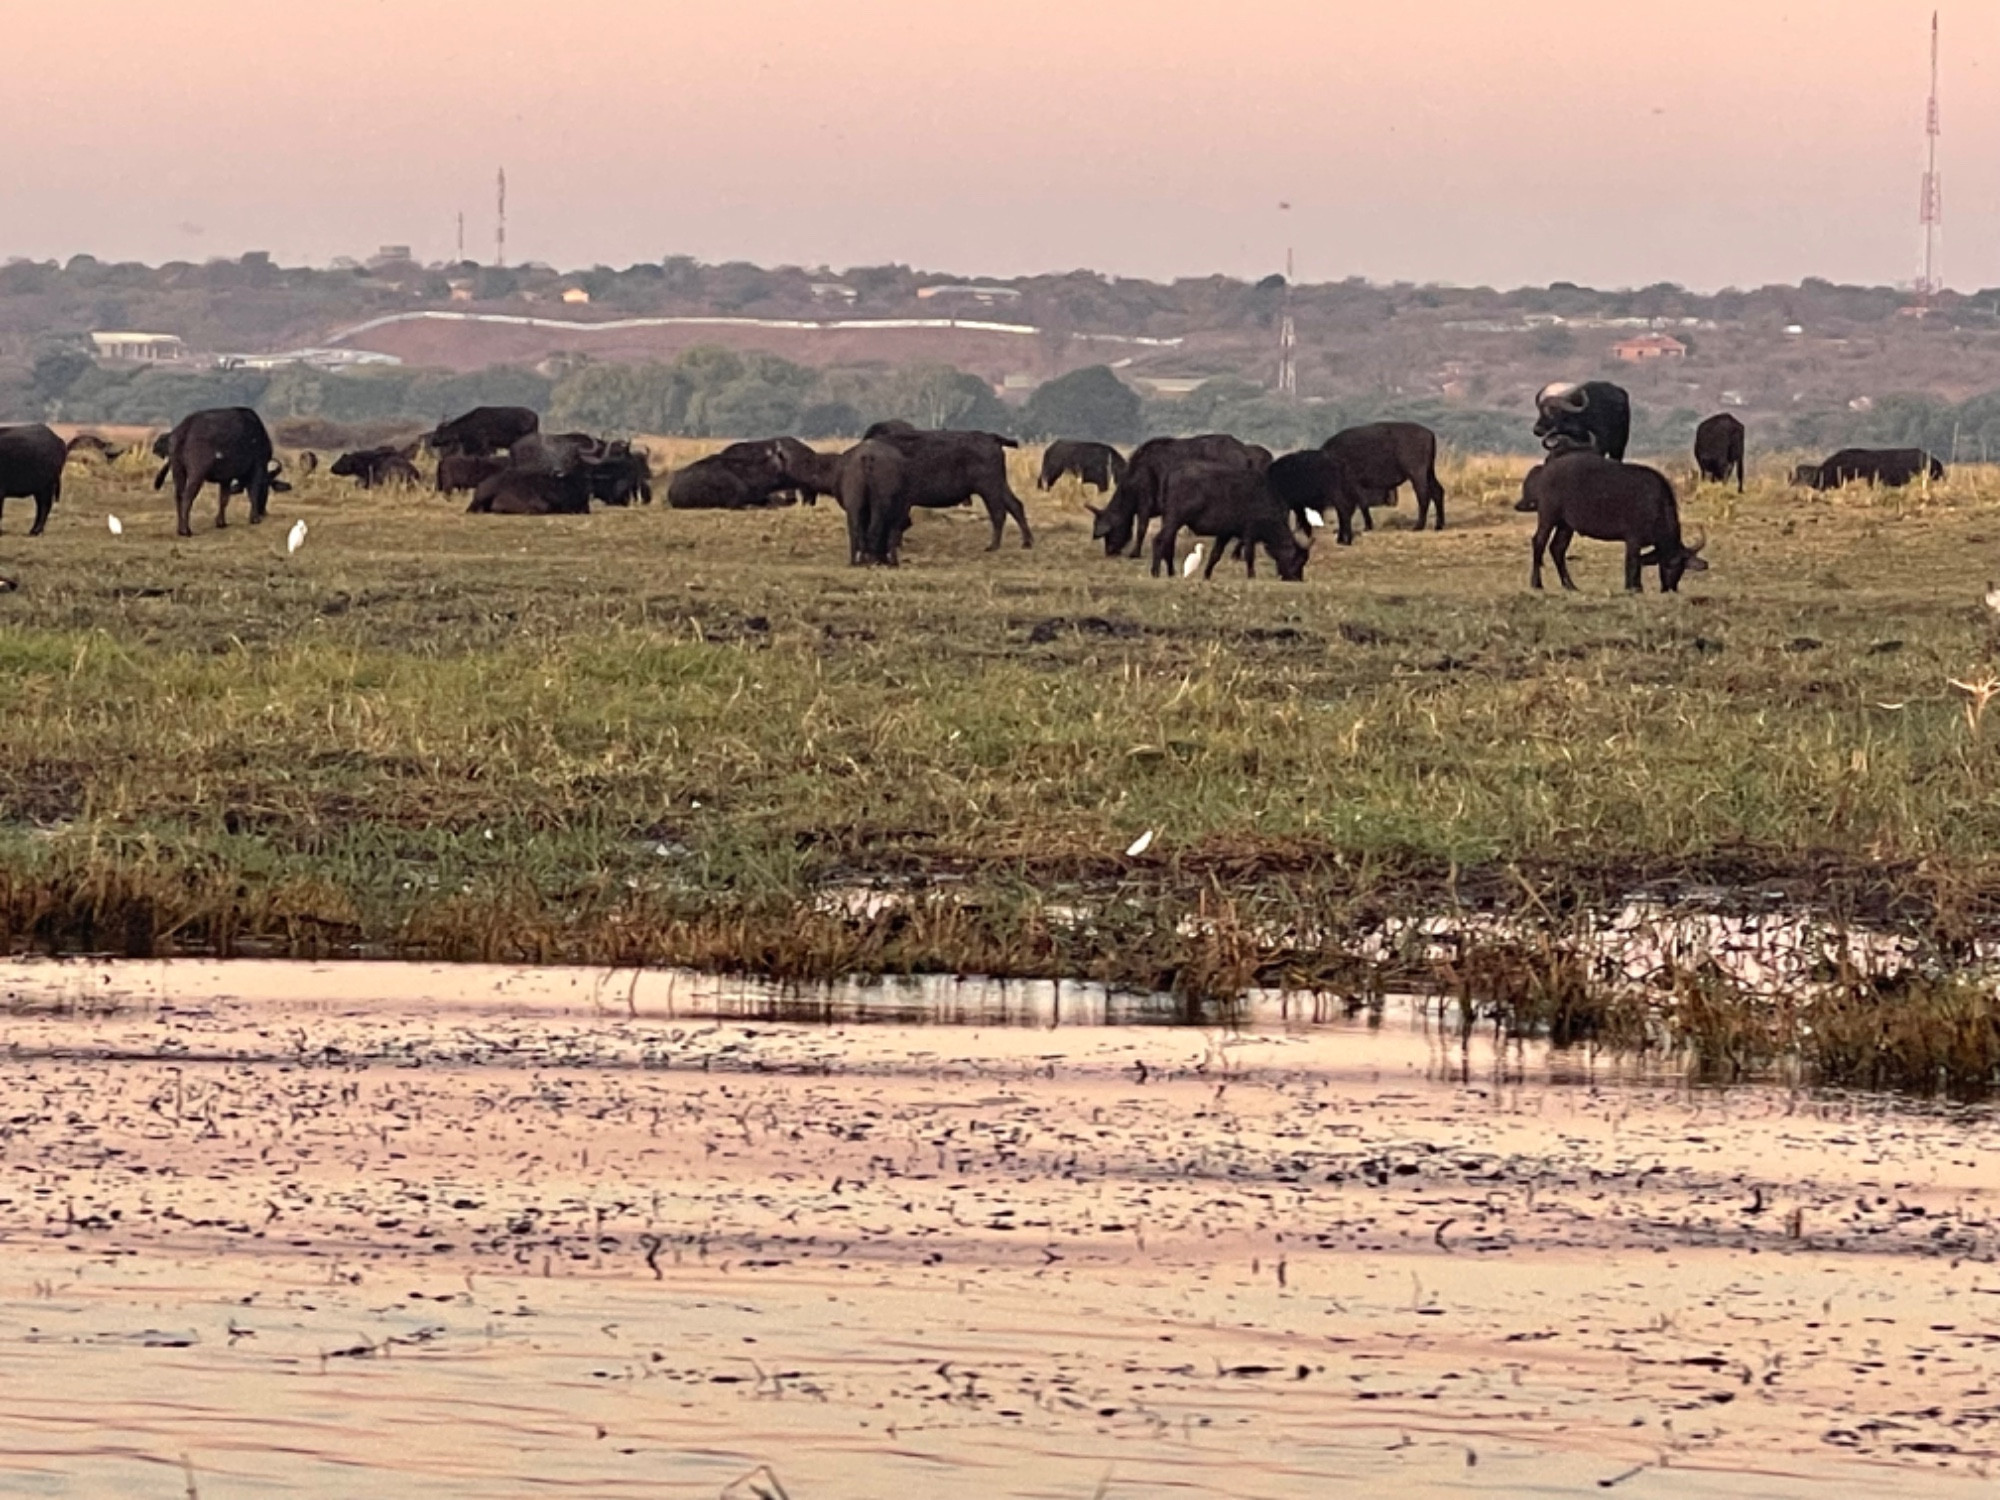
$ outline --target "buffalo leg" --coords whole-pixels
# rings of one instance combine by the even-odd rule
[[[1135,559],[1143,555],[1143,549],[1146,533],[1155,517],[1149,508],[1142,506],[1137,509],[1134,519],[1135,527],[1134,537],[1129,556]]]
[[[1175,570],[1175,552],[1177,548],[1179,527],[1163,519],[1161,532],[1155,540],[1152,553],[1151,576],[1158,577],[1164,572],[1170,578]]]
[[[1543,564],[1552,531],[1550,524],[1538,524],[1532,542],[1531,588],[1538,591],[1543,589]]]
[[[191,517],[193,505],[204,478],[202,474],[190,471],[183,466],[177,466],[174,474],[177,516],[177,536],[192,537]]]
[[[1550,554],[1563,588],[1567,591],[1575,591],[1576,587],[1566,565],[1567,553],[1575,532],[1568,526],[1559,523],[1555,526],[1550,547]]]
[[[1628,592],[1643,592],[1642,576],[1644,548],[1636,542],[1627,542],[1625,552],[1625,586]],[[1663,582],[1666,564],[1662,555],[1660,564]]]
[[[36,515],[29,533],[30,537],[39,536],[43,533],[52,507],[59,495],[60,480],[35,496]]]

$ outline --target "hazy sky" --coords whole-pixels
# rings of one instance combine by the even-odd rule
[[[1914,276],[1930,0],[1366,0],[1019,0],[980,6],[949,0],[289,0],[17,0],[6,21],[9,78],[0,91],[0,256],[200,259],[258,249],[311,264],[408,242],[422,259],[449,256],[463,208],[469,254],[491,256],[494,167],[509,172],[509,258],[621,265],[670,253],[815,266],[895,261],[974,275],[1091,268],[1128,275],[1265,274],[1296,244],[1300,277],[1490,283],[1753,285],[1814,275],[1866,283]],[[1944,5],[1945,277],[1963,289],[2000,283],[2000,3]]]

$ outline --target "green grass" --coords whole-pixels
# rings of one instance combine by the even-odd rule
[[[1252,979],[1350,983],[1343,934],[1372,914],[1467,902],[1559,913],[1652,880],[1753,883],[1952,938],[2000,908],[2000,713],[1975,733],[1952,686],[1996,666],[1996,622],[1980,601],[2000,547],[2000,471],[1965,469],[1933,494],[1809,496],[1773,485],[1696,492],[1683,508],[1714,564],[1678,597],[1624,597],[1617,549],[1580,541],[1572,555],[1582,594],[1530,594],[1516,463],[1479,461],[1449,470],[1451,531],[1409,533],[1407,500],[1350,550],[1321,543],[1302,587],[1226,567],[1206,586],[1101,557],[1076,488],[1035,496],[1019,456],[1039,545],[986,555],[983,514],[920,515],[900,571],[851,571],[832,508],[726,516],[644,509],[556,519],[475,518],[434,495],[367,497],[324,477],[275,500],[273,522],[178,539],[146,464],[76,465],[47,537],[30,541],[15,501],[0,537],[0,697],[0,937],[12,947],[410,952],[459,957],[689,962],[808,977],[850,969],[1059,974],[1218,992]],[[869,920],[835,909],[826,887],[873,880],[911,890],[911,900]],[[301,515],[312,535],[288,558],[283,535]],[[1148,828],[1157,841],[1139,861],[1121,851]]]

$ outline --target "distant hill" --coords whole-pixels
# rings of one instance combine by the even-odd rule
[[[176,334],[195,364],[327,347],[461,375],[507,365],[555,380],[583,363],[665,365],[705,347],[772,356],[817,371],[948,365],[1016,401],[1040,383],[1087,365],[1106,364],[1151,399],[1169,402],[1220,378],[1242,399],[1275,383],[1279,322],[1289,313],[1298,329],[1298,391],[1303,402],[1340,414],[1409,409],[1462,414],[1468,432],[1526,412],[1535,388],[1553,378],[1617,377],[1652,421],[1671,429],[1724,406],[1738,410],[1763,442],[1807,445],[1881,424],[1874,412],[1955,406],[2000,388],[2000,292],[1943,295],[1919,318],[1895,288],[1805,284],[1703,295],[1670,285],[1612,292],[1567,285],[1506,290],[1345,282],[1287,287],[1278,277],[1254,284],[1217,276],[1163,284],[1084,273],[974,282],[893,265],[827,272],[686,260],[564,273],[544,267],[421,266],[403,260],[329,271],[281,266],[256,255],[205,264],[10,263],[0,269],[0,415],[45,417],[55,393],[76,390],[75,371],[49,362],[90,357],[89,333],[115,330]]]

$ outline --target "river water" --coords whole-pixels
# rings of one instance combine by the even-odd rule
[[[579,1494],[853,1500],[893,1493],[1020,1497],[1426,1495],[1762,1496],[1989,1493],[2000,1420],[2000,1282],[1993,1116],[1764,1087],[1692,1089],[1673,1073],[1437,1030],[1414,1004],[1367,1015],[1291,997],[1253,996],[1239,1028],[1176,1026],[1173,1001],[1065,987],[946,983],[802,993],[684,974],[181,961],[7,966],[0,987],[0,1494],[170,1497]]]

